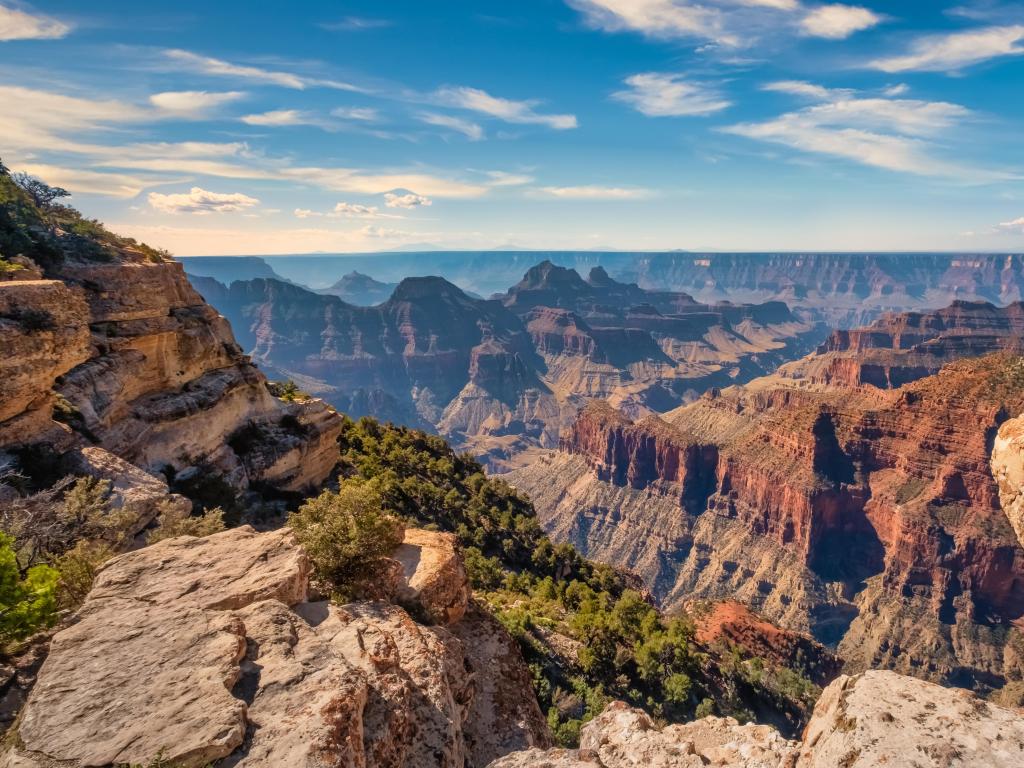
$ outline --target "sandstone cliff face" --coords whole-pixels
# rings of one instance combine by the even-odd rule
[[[1016,359],[996,356],[957,364],[900,390],[805,390],[776,378],[710,395],[665,417],[655,428],[609,416],[607,409],[585,410],[563,445],[563,452],[510,475],[509,480],[533,497],[543,523],[558,538],[570,540],[588,555],[635,570],[668,607],[696,597],[736,597],[783,624],[834,645],[853,668],[886,667],[932,679],[987,690],[1024,676],[1018,621],[1024,613],[1024,552],[1004,512],[991,464],[1007,451],[990,456],[990,441],[1009,414],[1024,411]],[[682,473],[685,456],[706,457]]]
[[[342,606],[308,600],[310,567],[305,554],[286,530],[263,534],[242,527],[208,537],[171,539],[115,559],[103,570],[74,624],[57,633],[19,723],[17,745],[2,758],[7,766],[82,766],[148,762],[158,755],[176,765],[277,766],[480,767],[511,750],[550,746],[550,736],[529,685],[529,674],[511,638],[484,610],[470,604],[461,560],[444,535],[410,531],[396,556],[406,569],[401,586],[428,613],[439,605],[447,607],[440,624],[419,624],[402,608],[386,602],[360,602]],[[412,563],[410,549],[437,553]]]
[[[291,377],[354,416],[368,414],[439,432],[462,449],[470,450],[493,468],[508,466],[527,447],[556,447],[561,429],[569,425],[577,408],[590,399],[605,398],[634,416],[670,409],[693,399],[709,387],[747,379],[766,372],[821,338],[823,329],[793,316],[782,302],[759,305],[700,305],[685,294],[651,292],[613,280],[602,270],[595,270],[589,279],[546,262],[534,268],[500,300],[475,300],[441,278],[408,278],[399,283],[388,300],[375,307],[359,307],[273,279],[235,282],[229,288],[209,280],[200,283],[208,299],[231,319],[242,344],[266,368]]]
[[[979,356],[999,351],[1021,351],[1024,331],[1024,303],[1016,302],[1001,308],[986,302],[957,301],[946,308],[929,312],[887,313],[867,327],[836,331],[811,355],[801,360],[781,366],[777,374],[819,385],[855,386],[870,385],[881,388],[895,388],[938,372],[944,364],[960,358]]]
[[[288,404],[272,397],[264,377],[241,352],[226,321],[191,288],[179,263],[151,259],[127,250],[107,262],[67,259],[47,272],[56,279],[0,282],[0,329],[6,350],[0,394],[0,449],[16,452],[41,443],[60,452],[72,446],[94,445],[151,473],[177,473],[199,464],[223,475],[233,486],[242,489],[259,484],[296,492],[323,482],[335,464],[339,417],[318,401]],[[72,431],[53,421],[54,398],[60,398],[58,410]]]
[[[492,763],[492,768],[638,768],[646,765],[679,768],[718,766],[733,768],[883,768],[908,765],[917,768],[972,768],[980,765],[1003,768],[1020,765],[1024,757],[1024,715],[988,703],[963,691],[951,690],[888,672],[875,671],[852,677],[841,677],[824,690],[801,743],[787,741],[767,726],[739,725],[735,720],[712,717],[658,729],[647,716],[616,701],[582,730],[580,750],[532,750],[512,754]]]

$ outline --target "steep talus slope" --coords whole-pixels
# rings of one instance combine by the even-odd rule
[[[736,597],[788,627],[807,630],[833,644],[854,668],[884,666],[928,678],[988,690],[1022,678],[1024,641],[1017,623],[1024,613],[1024,553],[1002,508],[990,464],[991,440],[1008,415],[1024,411],[1024,380],[1019,359],[997,355],[948,365],[942,372],[892,392],[869,388],[807,390],[780,378],[756,381],[753,386],[716,392],[653,423],[633,424],[603,408],[585,409],[563,444],[562,452],[509,475],[510,481],[533,497],[545,526],[593,557],[635,569],[668,606],[696,597]]]
[[[651,292],[613,280],[599,267],[585,280],[575,272],[543,262],[498,300],[475,300],[442,278],[407,278],[377,307],[357,307],[330,296],[271,280],[250,280],[225,286],[213,281],[197,281],[205,296],[231,319],[241,343],[262,366],[292,379],[349,413],[373,415],[422,428],[432,428],[499,468],[529,447],[555,447],[560,430],[569,424],[576,409],[590,398],[606,398],[634,415],[668,410],[691,400],[709,387],[743,381],[771,370],[822,337],[822,328],[794,317],[782,302],[753,306],[699,304],[683,293]]]
[[[874,671],[836,680],[823,693],[800,743],[784,740],[769,727],[739,724],[730,718],[709,717],[686,724],[659,727],[643,713],[614,703],[584,728],[579,750],[532,750],[511,754],[493,763],[491,768],[639,768],[643,766],[758,768],[882,768],[911,765],[915,768],[972,768],[983,765],[993,768],[1012,768],[1024,761],[1024,715],[992,705],[963,691],[956,691],[886,672]]]
[[[461,556],[444,534],[410,530],[395,557],[405,565],[393,600],[339,605],[309,599],[310,563],[287,530],[260,534],[244,527],[202,538],[178,537],[117,558],[104,569],[73,625],[57,633],[20,720],[16,745],[4,758],[9,766],[144,764],[158,757],[176,766],[265,766],[308,765],[395,768],[482,766],[511,750],[550,746],[550,734],[529,688],[529,673],[505,630],[477,606],[471,605]],[[417,623],[398,601],[415,613],[438,617],[434,623]],[[458,606],[439,599],[440,594],[458,596]]]

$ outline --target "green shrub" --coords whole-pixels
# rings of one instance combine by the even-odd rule
[[[289,524],[310,557],[317,577],[331,586],[341,600],[355,596],[367,578],[375,575],[380,560],[391,553],[402,542],[404,527],[395,517],[383,511],[382,496],[376,484],[368,481],[350,480],[342,483],[337,493],[328,491],[308,501],[289,517]]]
[[[211,508],[197,515],[192,515],[179,509],[167,502],[163,502],[157,519],[158,527],[147,535],[147,544],[153,544],[166,539],[182,536],[204,537],[225,530],[224,513],[219,507]]]
[[[82,604],[91,589],[96,576],[104,564],[117,553],[109,544],[101,541],[83,539],[79,541],[68,551],[56,558],[54,565],[59,575],[57,598],[58,607],[63,610],[74,610]]]
[[[22,572],[18,565],[13,538],[0,532],[0,647],[27,637],[37,631],[51,626],[56,619],[57,593],[59,573],[48,565],[35,565]]]

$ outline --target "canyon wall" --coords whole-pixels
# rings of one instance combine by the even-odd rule
[[[532,267],[505,295],[489,300],[475,299],[442,278],[406,278],[399,283],[388,300],[374,307],[356,307],[324,292],[315,293],[279,280],[257,279],[224,285],[205,277],[195,282],[210,302],[229,317],[243,347],[272,375],[288,378],[354,416],[369,415],[439,432],[463,450],[471,451],[493,469],[511,466],[526,448],[554,446],[580,404],[604,397],[633,416],[665,411],[692,400],[709,387],[748,380],[807,350],[824,336],[823,326],[797,318],[779,301],[761,305],[701,304],[684,294],[646,291],[614,280],[598,267],[586,278],[547,262]]]
[[[336,464],[339,417],[321,401],[286,403],[270,394],[266,380],[236,343],[228,323],[192,289],[179,263],[126,249],[101,260],[69,257],[41,272],[33,268],[10,272],[0,286],[0,336],[6,353],[0,361],[0,449],[29,474],[36,470],[32,457],[41,449],[56,456],[88,446],[108,452],[152,474],[174,476],[198,468],[219,474],[239,491],[258,486],[296,492],[321,484]]]
[[[1024,552],[1002,505],[993,467],[992,440],[1009,415],[1024,411],[1019,358],[997,355],[949,364],[940,373],[892,391],[872,387],[807,389],[780,376],[710,394],[655,421],[633,423],[605,407],[586,408],[563,440],[560,450],[507,477],[532,498],[547,529],[592,557],[636,570],[667,608],[697,597],[735,597],[789,627],[806,630],[835,647],[854,669],[885,667],[939,681],[989,690],[1024,676],[1024,640],[1019,623],[1024,613]]]

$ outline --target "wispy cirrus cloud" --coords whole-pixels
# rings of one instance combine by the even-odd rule
[[[866,8],[838,3],[807,6],[797,0],[624,0],[565,0],[569,5],[579,11],[590,26],[609,32],[631,31],[659,39],[695,39],[730,48],[746,46],[767,35],[790,35],[797,34],[834,39],[842,39],[880,23],[883,17]]]
[[[43,15],[33,13],[4,5],[0,5],[0,42],[4,41],[42,39],[58,39],[67,35],[72,29],[71,25],[62,21]]]
[[[815,99],[817,103],[763,122],[743,123],[723,128],[725,132],[757,140],[784,145],[803,152],[831,156],[878,168],[918,175],[947,177],[969,182],[989,182],[1013,178],[1012,174],[971,167],[943,158],[934,138],[961,125],[972,114],[964,107],[955,103],[856,95],[854,91],[843,89],[826,89],[813,84],[796,81],[766,84],[765,89],[786,92]]]
[[[625,82],[630,89],[614,93],[613,98],[631,106],[643,114],[656,117],[677,116],[706,116],[723,110],[731,106],[731,102],[723,97],[712,87],[696,82],[686,80],[683,75],[664,73],[640,73],[627,78]]]
[[[1024,25],[1010,25],[989,27],[939,35],[928,35],[917,39],[911,43],[909,52],[893,56],[877,58],[867,64],[871,68],[891,73],[915,71],[955,72],[997,57],[1024,55]]]
[[[293,109],[282,109],[247,115],[238,118],[244,123],[248,125],[266,127],[280,127],[304,125],[318,125],[322,122],[309,112]]]
[[[209,113],[225,105],[245,98],[246,94],[238,91],[222,92],[194,91],[174,91],[154,94],[149,97],[150,103],[155,107],[170,115],[196,118],[205,116]]]
[[[335,21],[324,22],[319,25],[322,28],[331,31],[345,32],[350,31],[363,31],[386,28],[394,25],[393,22],[388,19],[354,16],[349,16]]]
[[[636,200],[650,197],[651,191],[643,188],[617,187],[594,185],[580,185],[578,186],[550,186],[537,188],[536,192],[543,196],[567,200],[608,201]]]
[[[164,213],[179,214],[185,213],[199,215],[207,215],[215,213],[234,213],[244,211],[258,205],[260,201],[253,197],[240,193],[217,193],[194,186],[188,192],[171,194],[153,193],[148,194],[148,202],[155,209]]]
[[[535,100],[515,100],[494,96],[484,90],[465,86],[448,86],[435,92],[435,99],[444,105],[480,113],[509,123],[542,125],[558,130],[575,129],[578,125],[577,117],[570,114],[544,114],[536,111],[539,102]]]
[[[1024,234],[1024,216],[1015,219],[997,224],[997,230],[1005,233]]]
[[[170,67],[194,73],[240,80],[298,90],[317,87],[356,92],[365,92],[365,89],[350,83],[336,80],[312,77],[291,72],[232,62],[180,49],[170,49],[163,52],[165,61]]]
[[[462,134],[472,141],[481,141],[484,137],[484,129],[477,123],[454,116],[428,112],[423,112],[416,115],[419,120],[427,124],[450,129]]]

